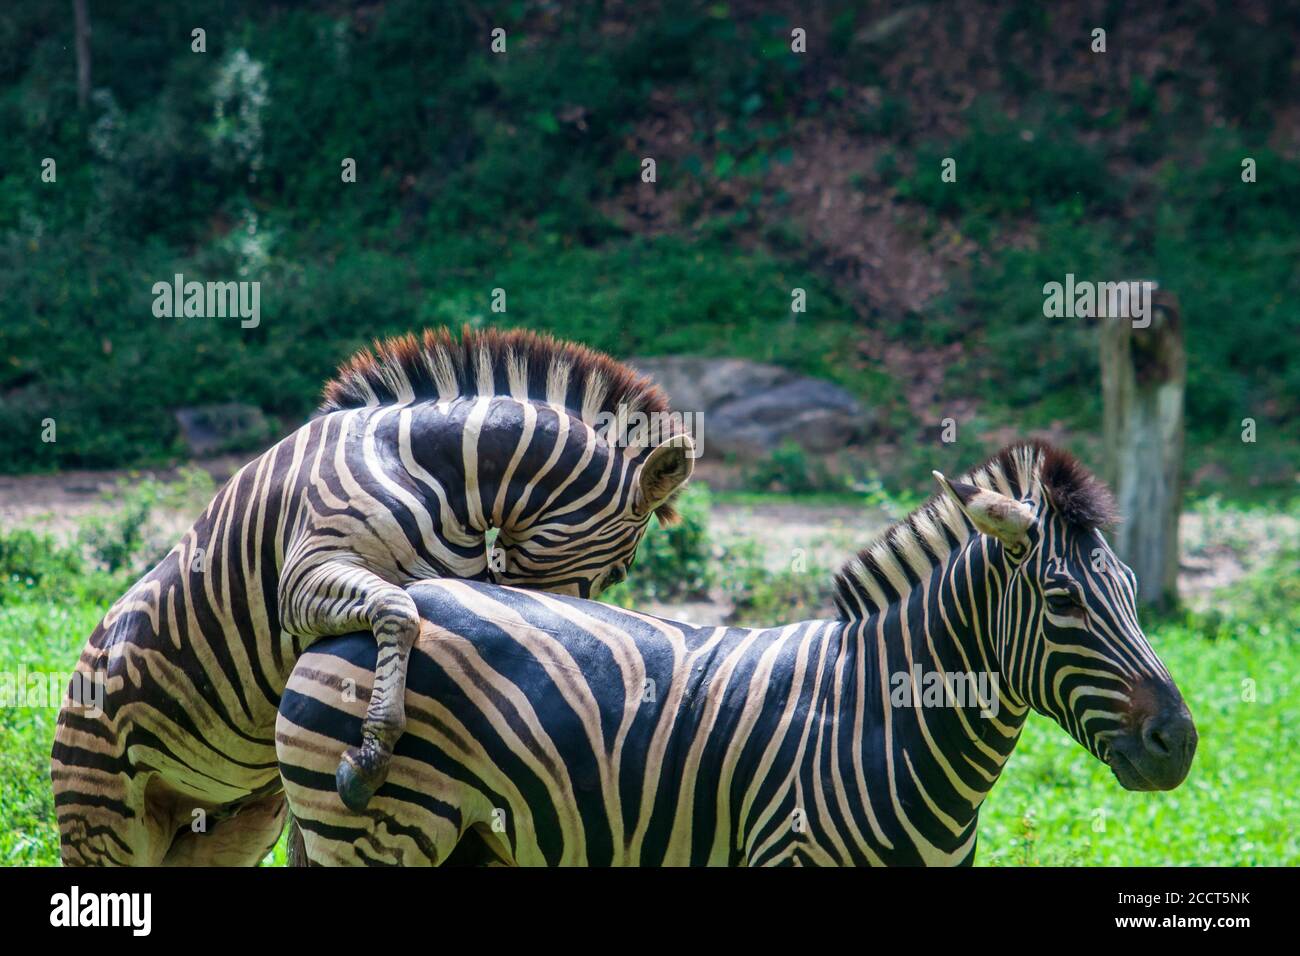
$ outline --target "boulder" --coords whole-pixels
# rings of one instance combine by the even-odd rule
[[[874,428],[874,420],[851,393],[828,381],[803,376],[782,367],[740,359],[675,356],[631,359],[630,364],[656,381],[667,393],[674,412],[701,414],[703,426],[703,454],[709,458],[730,456],[747,461],[761,459],[789,440],[812,453],[832,453],[863,441]]]

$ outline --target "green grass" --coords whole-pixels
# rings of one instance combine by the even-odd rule
[[[58,839],[49,776],[49,761],[58,712],[58,701],[49,707],[0,707],[0,810],[0,865],[50,865],[58,862]],[[107,608],[94,602],[60,604],[53,602],[35,601],[0,607],[0,675],[69,673],[83,644]]]
[[[48,771],[58,712],[58,700],[50,706],[0,707],[0,819],[0,866],[57,865],[60,852]],[[84,642],[108,607],[96,601],[30,601],[0,608],[0,675],[41,675],[44,687],[50,685],[49,675],[59,675],[57,686],[64,687]],[[267,862],[285,864],[283,838]]]
[[[1124,791],[1110,772],[1048,719],[1033,715],[1002,778],[981,810],[978,864],[985,865],[1293,865],[1300,863],[1300,837],[1293,823],[1300,815],[1300,764],[1291,758],[1300,742],[1300,658],[1294,633],[1256,620],[1238,621],[1235,636],[1210,642],[1200,630],[1170,623],[1150,632],[1151,640],[1186,696],[1201,738],[1188,779],[1174,792],[1146,794]],[[1242,701],[1242,680],[1255,679],[1259,693],[1256,702]]]

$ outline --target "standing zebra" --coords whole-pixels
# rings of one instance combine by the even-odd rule
[[[286,792],[312,862],[338,864],[488,863],[630,865],[963,864],[975,856],[977,813],[1009,757],[1031,708],[1052,718],[1132,790],[1170,789],[1185,779],[1197,737],[1183,698],[1137,624],[1132,573],[1117,560],[1097,528],[1111,518],[1110,494],[1072,456],[1044,444],[1008,447],[959,482],[940,479],[943,491],[861,553],[837,577],[839,619],[759,629],[694,627],[595,603],[465,582],[428,582],[410,588],[423,620],[408,683],[409,728],[397,748],[389,780],[362,815],[345,810],[331,787],[336,754],[356,741],[363,704],[341,691],[354,688],[362,702],[374,653],[369,641],[350,636],[319,643],[299,660],[282,699],[276,738]]]
[[[629,565],[652,513],[671,520],[671,499],[692,471],[690,438],[678,433],[651,449],[644,423],[667,418],[666,401],[652,383],[606,356],[533,333],[464,330],[458,342],[446,329],[387,341],[356,355],[326,387],[323,413],[234,474],[175,548],[116,603],[88,640],[60,715],[53,752],[52,773],[64,864],[254,863],[274,844],[283,825],[284,801],[271,738],[280,694],[299,654],[320,637],[365,629],[375,635],[374,684],[358,745],[337,756],[337,789],[349,806],[361,807],[385,777],[392,747],[404,728],[403,702],[408,652],[420,629],[416,605],[401,586],[425,578],[491,579],[587,597],[598,593]],[[107,687],[102,712],[78,706],[77,686],[87,679]],[[490,528],[500,529],[492,568],[484,538]]]

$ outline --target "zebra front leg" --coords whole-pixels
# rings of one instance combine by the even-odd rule
[[[404,699],[409,652],[419,634],[420,620],[414,603],[404,590],[361,568],[332,562],[297,576],[297,585],[281,598],[286,630],[311,639],[367,628],[372,631],[378,644],[373,687],[362,729],[362,745],[345,750],[336,772],[336,786],[343,803],[352,811],[362,811],[386,778],[394,746],[405,729]]]

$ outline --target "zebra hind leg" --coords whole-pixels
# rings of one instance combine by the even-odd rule
[[[288,807],[282,792],[278,792],[243,804],[234,814],[211,822],[204,831],[196,832],[183,826],[176,835],[160,865],[167,866],[256,866],[275,846],[282,832]]]
[[[374,681],[366,715],[362,725],[362,744],[345,750],[336,771],[336,788],[345,806],[355,812],[362,811],[387,777],[393,749],[405,729],[404,697],[410,650],[419,634],[419,619],[413,603],[405,592],[395,588],[381,596],[371,620],[378,647]]]
[[[291,867],[307,867],[313,865],[308,855],[302,830],[295,816],[290,812],[287,820],[288,834],[286,845],[286,866]]]
[[[405,684],[410,650],[420,632],[419,614],[411,597],[401,588],[364,569],[332,561],[304,570],[286,568],[286,575],[294,582],[281,593],[282,625],[292,633],[311,640],[365,628],[373,631],[378,647],[372,691],[362,729],[362,745],[346,749],[336,771],[336,789],[345,806],[355,812],[362,811],[386,778],[393,749],[405,728]],[[354,598],[340,605],[339,592],[350,593]]]

